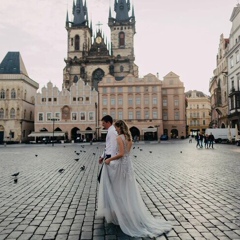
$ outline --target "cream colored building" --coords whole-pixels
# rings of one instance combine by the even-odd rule
[[[226,55],[228,47],[229,42],[229,38],[224,38],[223,34],[221,34],[219,44],[218,53],[216,59],[216,69],[214,69],[213,73],[214,75],[209,84],[210,99],[211,107],[211,120],[210,127],[226,128],[224,127],[228,126],[228,95],[227,80],[228,68]]]
[[[4,141],[9,142],[23,142],[27,141],[27,137],[30,132],[34,130],[34,113],[35,95],[39,85],[29,77],[20,54],[19,52],[8,52],[3,60],[0,65],[0,143]]]
[[[206,129],[207,128],[208,128],[211,121],[211,114],[210,116],[211,110],[211,106],[209,97],[203,93],[199,91],[193,90],[194,91],[189,91],[185,93],[187,99],[188,105],[186,111],[187,117],[188,135],[195,135],[199,132],[204,133]]]
[[[229,38],[229,45],[227,54],[228,66],[228,87],[229,107],[228,118],[230,127],[234,127],[236,124],[240,129],[240,4],[238,3],[236,7],[234,7],[230,20],[232,23],[232,25]]]
[[[69,90],[65,89],[61,91],[49,81],[47,87],[43,87],[40,92],[38,92],[36,96],[35,113],[35,132],[30,135],[30,137],[36,138],[36,141],[40,141],[44,138],[51,140],[62,139],[78,141],[85,139],[89,141],[96,137],[97,117],[98,93],[88,85],[85,85],[84,81],[80,79],[79,81],[71,86]]]
[[[171,71],[169,74],[165,76],[163,81],[159,80],[156,76],[149,74],[142,78],[136,78],[130,74],[122,80],[118,81],[110,75],[105,76],[98,86],[99,92],[99,120],[103,116],[108,114],[112,116],[114,120],[122,119],[126,121],[130,128],[133,138],[137,137],[141,140],[157,140],[161,134],[165,134],[171,137],[186,137],[185,102],[184,87],[178,76]],[[100,134],[104,135],[105,131],[100,130]],[[165,115],[163,119],[163,111]]]

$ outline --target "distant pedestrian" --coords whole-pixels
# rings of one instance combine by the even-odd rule
[[[197,148],[200,147],[200,137],[199,132],[196,136],[197,145],[196,146]]]
[[[213,144],[215,139],[213,134],[211,133],[213,132],[211,132],[208,138],[209,146],[210,149],[212,147],[213,150]]]
[[[208,134],[205,134],[204,137],[204,144],[205,148],[208,148],[208,136],[209,138]]]

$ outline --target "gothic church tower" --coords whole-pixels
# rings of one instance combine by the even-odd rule
[[[109,10],[109,17],[108,24],[110,28],[111,34],[111,38],[112,56],[114,59],[114,75],[116,80],[120,80],[128,74],[132,74],[136,77],[138,77],[138,67],[134,63],[135,59],[134,50],[134,36],[136,32],[135,21],[134,8],[132,5],[132,15],[133,16],[129,17],[130,5],[130,0],[115,0],[114,6],[114,10],[116,14],[116,18],[113,18],[111,12],[111,7]]]

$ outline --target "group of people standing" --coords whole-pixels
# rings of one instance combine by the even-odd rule
[[[212,148],[213,150],[214,146],[213,148],[214,141],[215,139],[213,134],[211,132],[208,136],[208,134],[197,133],[199,134],[196,137],[197,143],[196,147],[199,148],[203,148],[203,144],[204,142],[204,147],[207,148]]]
[[[102,124],[104,128],[109,130],[106,137],[106,144],[105,151],[99,159],[99,162],[102,166],[98,176],[99,186],[98,203],[97,216],[106,218],[107,223],[112,223],[120,226],[121,230],[126,234],[132,237],[156,237],[171,230],[172,226],[170,223],[162,219],[154,218],[148,210],[144,203],[140,194],[139,188],[135,178],[133,165],[131,159],[131,151],[133,143],[131,133],[126,123],[122,120],[118,120],[113,124],[113,120],[111,116],[107,115],[102,118]]]

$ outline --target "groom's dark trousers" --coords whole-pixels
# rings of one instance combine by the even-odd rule
[[[98,175],[98,181],[100,184],[101,174],[102,174],[103,162],[100,170],[100,171]],[[106,155],[103,161],[111,157],[111,155]]]

